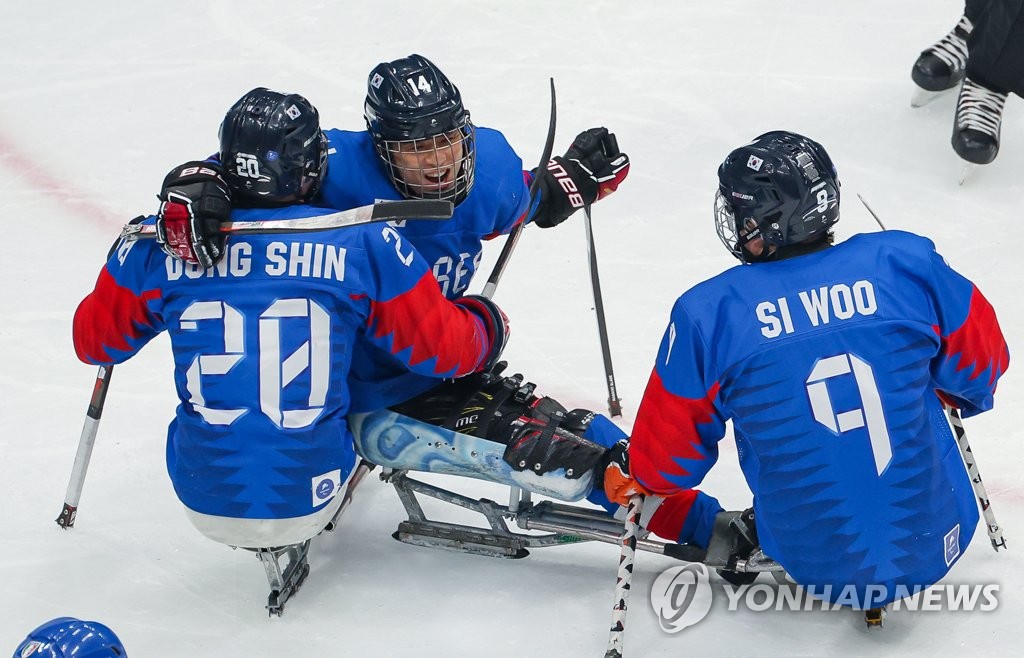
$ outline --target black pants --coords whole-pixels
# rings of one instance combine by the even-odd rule
[[[968,42],[969,55],[966,72],[971,79],[995,91],[1013,93],[1024,97],[1024,0],[966,0],[965,14],[971,21],[974,27]]]

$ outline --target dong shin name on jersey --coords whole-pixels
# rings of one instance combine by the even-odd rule
[[[267,276],[333,279],[344,282],[346,249],[337,245],[309,242],[293,242],[273,241],[265,245],[263,254],[257,264]],[[184,263],[168,255],[165,262],[168,281],[176,281],[183,276],[190,279],[221,277],[247,277],[253,269],[253,245],[244,241],[233,241],[227,245],[225,256],[212,267],[207,270],[196,264]]]
[[[841,283],[804,290],[797,293],[758,303],[755,308],[756,317],[761,326],[760,332],[766,338],[772,339],[791,334],[797,331],[820,327],[835,323],[874,315],[879,310],[873,284],[868,280],[859,280],[852,283]]]

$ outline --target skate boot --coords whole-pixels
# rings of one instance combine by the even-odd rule
[[[969,163],[980,165],[991,163],[998,154],[1002,115],[1007,94],[994,91],[974,82],[968,77],[964,81],[959,95],[952,138],[952,145],[957,154]]]
[[[912,106],[919,107],[931,101],[942,92],[953,88],[959,84],[965,76],[966,65],[968,56],[967,39],[973,27],[969,19],[964,15],[955,27],[940,40],[920,54],[911,71],[913,81],[919,88],[912,99]]]

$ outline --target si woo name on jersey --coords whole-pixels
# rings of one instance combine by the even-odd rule
[[[859,280],[850,285],[844,283],[804,290],[791,297],[782,297],[772,301],[761,301],[755,308],[756,316],[761,325],[761,334],[769,339],[795,333],[793,313],[792,309],[796,309],[797,315],[802,310],[811,328],[827,325],[833,321],[843,321],[860,316],[864,317],[874,315],[878,309],[875,293],[872,283],[867,280]]]
[[[275,277],[284,276],[344,280],[346,249],[339,246],[321,243],[274,241],[266,244],[264,271],[268,276]],[[190,279],[204,277],[245,277],[251,272],[253,247],[249,242],[234,241],[227,245],[226,254],[212,268],[204,269],[199,264],[185,263],[168,255],[165,261],[168,281],[175,281],[184,276]]]

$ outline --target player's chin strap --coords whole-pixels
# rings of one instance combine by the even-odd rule
[[[993,512],[987,490],[983,482],[961,418],[957,409],[951,405],[943,403],[952,427],[974,491],[986,523],[988,535],[994,548],[997,552],[1001,548],[1006,548],[1006,542],[1003,537],[1002,528],[997,522]],[[878,216],[862,196],[858,194],[858,198],[878,224],[883,231],[887,229]]]

